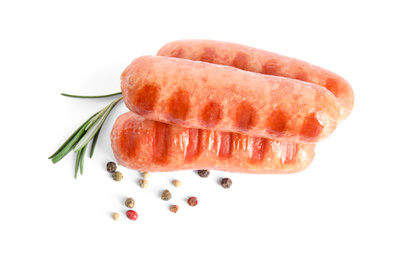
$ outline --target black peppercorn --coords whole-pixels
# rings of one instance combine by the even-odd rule
[[[198,175],[203,178],[205,178],[209,176],[210,172],[209,170],[198,170]]]
[[[232,184],[232,180],[229,178],[223,178],[221,182],[222,187],[225,188],[229,188]]]
[[[112,173],[116,171],[117,167],[115,163],[113,162],[108,162],[106,166],[107,171],[110,173]]]

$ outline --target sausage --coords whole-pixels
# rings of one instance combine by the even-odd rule
[[[234,172],[249,173],[291,173],[301,171],[309,166],[314,157],[314,150],[315,144],[307,144],[284,142],[239,134],[209,130],[185,128],[175,125],[148,120],[129,111],[118,117],[111,132],[111,143],[115,157],[118,163],[124,167],[141,171],[160,172],[196,169],[211,169]]]
[[[344,120],[351,113],[354,103],[354,93],[349,83],[344,79],[335,73],[303,61],[267,51],[233,43],[210,40],[179,40],[167,44],[158,51],[157,55],[181,58],[218,64],[232,66],[244,70],[265,74],[279,76],[296,79],[316,84],[326,88],[334,94],[339,103],[340,113],[340,121]]]
[[[314,143],[322,140],[329,136],[335,129],[339,121],[339,109],[334,95],[326,89],[314,84],[292,79],[250,72],[231,67],[202,62],[176,58],[157,56],[143,56],[134,60],[124,71],[121,77],[121,87],[125,104],[132,111],[148,119],[178,125],[189,128],[196,128],[238,133],[289,142]]]

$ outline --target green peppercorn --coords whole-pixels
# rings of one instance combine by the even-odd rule
[[[115,171],[117,172],[113,172],[112,175],[113,180],[117,181],[121,181],[123,177],[123,174],[121,172]]]

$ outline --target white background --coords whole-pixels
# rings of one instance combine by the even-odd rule
[[[0,192],[0,259],[231,259],[402,259],[402,213],[401,126],[402,20],[398,1],[119,1],[39,1],[2,1],[0,8],[1,38],[0,42],[1,128],[2,146]],[[109,137],[112,125],[117,116],[127,110],[122,103],[112,112],[102,130],[94,159],[86,158],[84,175],[73,178],[75,156],[70,154],[54,166],[48,158],[75,129],[92,114],[108,104],[111,100],[81,100],[60,96],[61,92],[92,95],[119,92],[120,73],[135,57],[157,53],[159,48],[170,41],[190,38],[213,39],[240,43],[304,60],[333,71],[347,79],[353,87],[356,98],[353,112],[328,139],[317,145],[315,160],[306,171],[291,175],[252,175],[214,171],[204,180],[192,171],[151,174],[149,189],[143,190],[137,185],[140,173],[120,167],[125,176],[122,182],[114,182],[105,170],[105,164],[113,158]],[[134,197],[139,219],[133,223],[124,216],[126,197]],[[226,191],[218,184],[221,177],[231,177],[234,185]],[[199,203],[194,209],[184,203],[188,196],[198,196]],[[160,200],[160,193],[168,188],[174,196],[170,202]],[[168,209],[172,202],[180,205],[179,213],[173,214]],[[176,188],[170,183],[174,179],[182,180],[182,187]],[[114,211],[121,214],[120,220],[114,221],[111,216]]]

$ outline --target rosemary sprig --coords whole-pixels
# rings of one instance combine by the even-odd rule
[[[65,141],[55,153],[51,155],[48,159],[51,159],[53,163],[56,163],[66,156],[72,150],[77,153],[75,169],[75,178],[77,178],[78,170],[80,168],[80,174],[83,175],[84,157],[88,144],[92,139],[92,144],[90,154],[90,158],[92,158],[99,134],[102,127],[106,119],[110,113],[113,108],[123,99],[120,97],[111,102],[110,104],[96,113],[87,120]],[[80,98],[100,98],[120,95],[123,93],[119,92],[113,94],[97,96],[82,96],[66,94],[62,93],[63,96],[73,97]]]

